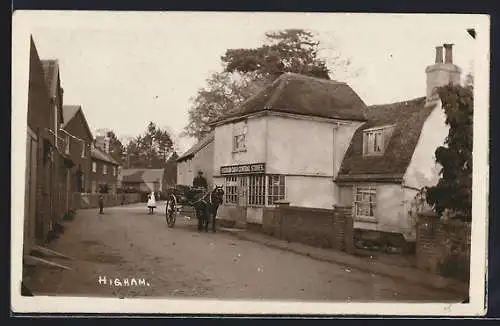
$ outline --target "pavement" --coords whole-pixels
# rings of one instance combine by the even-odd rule
[[[170,228],[165,224],[164,207],[160,204],[154,215],[148,215],[145,204],[140,204],[106,208],[103,215],[99,215],[95,209],[79,210],[73,221],[64,222],[65,231],[60,238],[49,244],[49,248],[69,256],[70,260],[51,257],[51,261],[68,266],[70,270],[38,266],[28,270],[25,284],[37,295],[46,295],[123,297],[184,297],[234,299],[254,299],[353,302],[367,301],[406,302],[459,302],[463,300],[463,296],[445,287],[432,287],[415,281],[419,276],[418,271],[412,270],[407,273],[418,273],[413,277],[403,277],[392,274],[376,264],[363,266],[365,259],[331,251],[282,241],[251,232],[220,228],[218,233],[201,233],[196,230],[196,219],[178,218],[175,228]]]
[[[369,258],[363,258],[355,256],[342,252],[327,249],[319,248],[299,243],[290,242],[278,239],[262,234],[241,229],[231,228],[221,228],[220,230],[241,239],[264,245],[268,247],[282,250],[309,257],[316,260],[333,263],[357,270],[402,280],[411,283],[420,285],[426,287],[440,289],[453,292],[466,297],[469,291],[468,285],[460,281],[425,272],[417,269],[382,263]]]

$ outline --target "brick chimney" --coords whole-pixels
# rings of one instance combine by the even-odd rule
[[[110,141],[109,137],[100,135],[98,136],[96,136],[95,140],[96,146],[106,153],[109,153],[109,149]]]
[[[427,80],[427,103],[433,102],[439,98],[436,92],[437,88],[451,83],[456,85],[460,84],[461,74],[461,69],[457,65],[453,64],[453,59],[452,52],[453,44],[445,44],[442,46],[436,46],[436,52],[435,63],[426,68]],[[445,51],[444,56],[444,63],[443,60],[443,47]]]

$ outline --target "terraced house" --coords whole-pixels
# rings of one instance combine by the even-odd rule
[[[109,153],[109,139],[104,139],[104,141],[97,139],[91,144],[91,156],[92,160],[91,167],[91,192],[99,192],[101,188],[105,188],[109,194],[116,194],[117,190],[118,168],[120,167],[120,163],[113,158]]]

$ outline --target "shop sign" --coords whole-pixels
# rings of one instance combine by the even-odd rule
[[[265,173],[265,163],[255,163],[253,164],[234,165],[230,166],[222,166],[220,169],[220,174],[222,175],[239,174],[261,174]]]

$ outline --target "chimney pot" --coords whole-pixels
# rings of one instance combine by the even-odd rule
[[[451,64],[453,63],[452,50],[453,44],[444,44],[445,52],[445,63]]]
[[[436,49],[436,55],[435,62],[436,64],[441,63],[443,63],[443,47],[441,46],[437,46]]]

